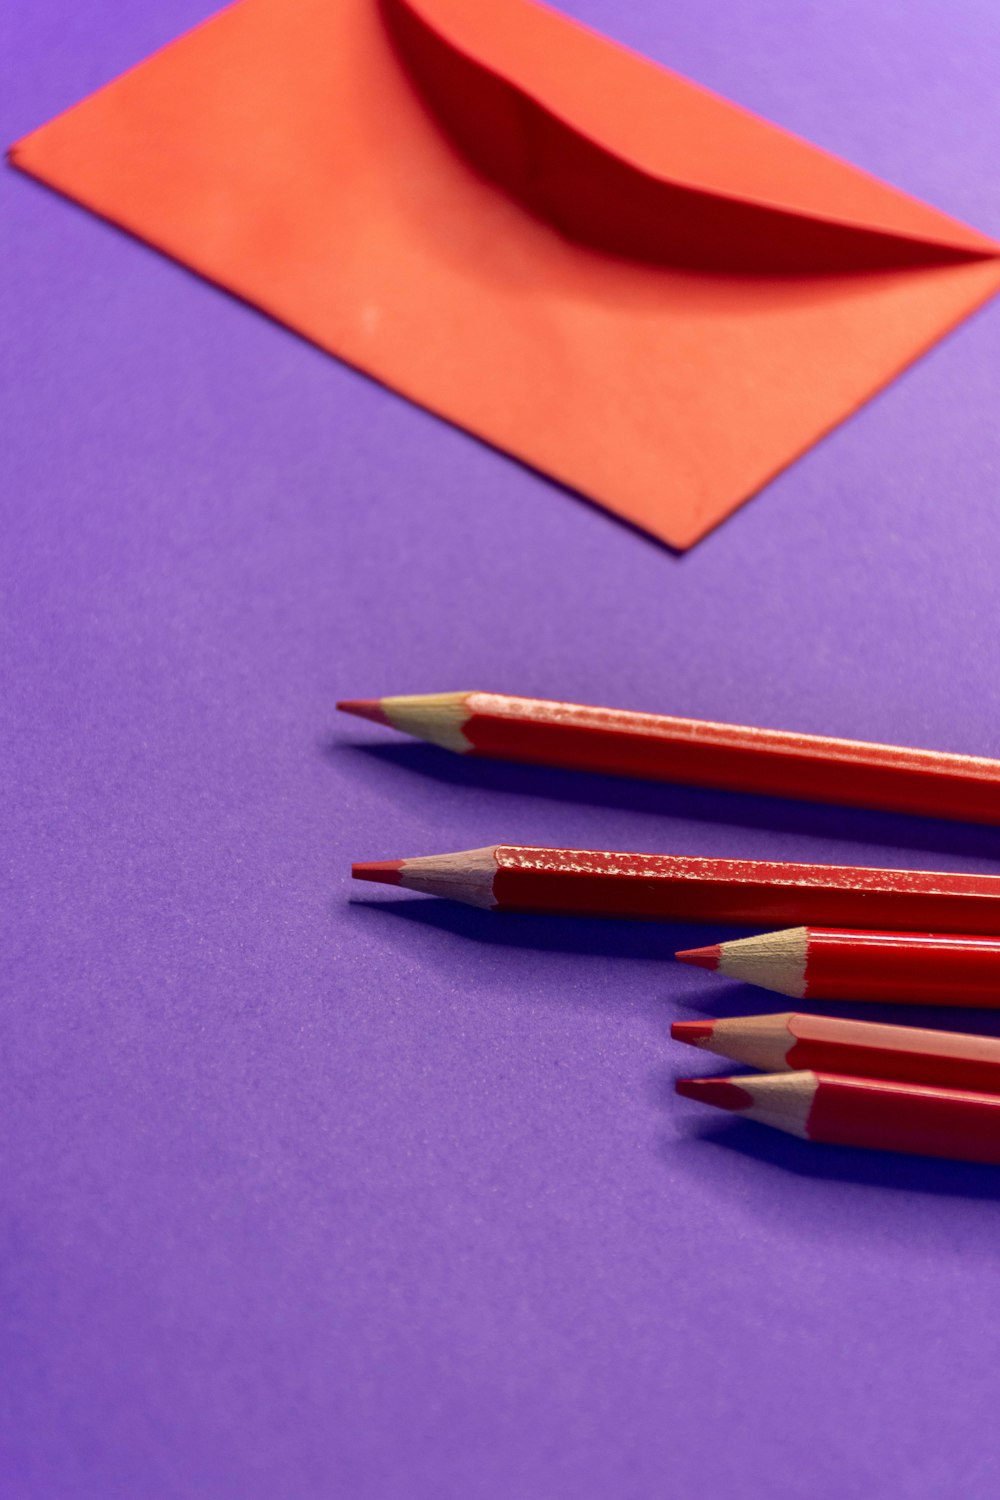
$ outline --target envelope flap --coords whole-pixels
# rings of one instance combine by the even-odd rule
[[[799,138],[533,0],[496,0],[473,6],[467,0],[383,0],[387,14],[407,12],[454,51],[523,95],[582,137],[637,171],[669,185],[767,209],[974,255],[995,255],[1000,247],[985,236]]]
[[[496,70],[525,32],[504,26],[495,31],[488,69],[400,0],[240,0],[23,140],[11,153],[16,165],[129,231],[405,396],[676,547],[688,547],[997,290],[1000,262],[990,246],[931,253],[918,241],[711,192],[704,177],[678,185],[652,175],[654,143],[660,165],[691,163],[700,143],[687,128],[672,140],[669,109],[723,119],[827,167],[830,159],[536,7],[486,0],[492,12],[533,16],[524,58],[548,87],[543,105]],[[465,0],[447,12],[456,22],[484,21]],[[573,92],[578,53],[590,87]],[[401,38],[396,23],[404,11],[418,35]],[[625,163],[627,124],[638,166]],[[641,128],[655,105],[658,131]],[[888,189],[885,201],[919,209]],[[482,165],[469,153],[490,146]]]

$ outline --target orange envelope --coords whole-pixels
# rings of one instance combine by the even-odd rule
[[[242,0],[21,141],[11,153],[15,164],[244,298],[356,367],[678,548],[689,546],[1000,287],[1000,247],[980,234],[531,0]]]

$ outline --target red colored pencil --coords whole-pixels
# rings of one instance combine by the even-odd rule
[[[340,701],[339,709],[392,727],[459,753],[678,783],[990,823],[1000,823],[1000,760],[666,716],[475,692]]]
[[[812,1141],[979,1162],[1000,1164],[1000,1095],[899,1083],[809,1071],[748,1075],[731,1078],[710,1078],[678,1081],[677,1092]]]
[[[803,1069],[1000,1094],[1000,1039],[917,1027],[887,1025],[789,1012],[781,1014],[674,1022],[671,1036],[732,1060],[768,1072]]]
[[[353,878],[401,886],[491,909],[661,919],[678,919],[763,925],[778,921],[850,926],[866,922],[874,927],[1000,934],[1000,876],[799,864],[698,857],[500,846],[460,853],[353,865]]]
[[[809,927],[799,927],[676,953],[679,961],[718,972],[722,975],[797,998],[849,1000],[987,1007],[1000,1006],[1000,941],[993,937],[935,932],[888,932]]]

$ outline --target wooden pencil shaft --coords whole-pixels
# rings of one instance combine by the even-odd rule
[[[1000,760],[676,717],[477,692],[379,699],[385,723],[469,754],[693,785],[991,823],[1000,822]],[[373,716],[369,707],[346,704],[347,709]]]
[[[676,1023],[672,1030],[673,1036],[746,1065],[771,1070],[808,1070],[1000,1094],[1000,1039],[955,1032],[868,1022],[791,1012],[771,1016],[733,1017],[715,1021]]]
[[[485,850],[393,862],[390,866],[354,866],[356,878],[383,880],[497,909],[605,916],[727,922],[757,926],[779,923],[877,927],[904,930],[970,931],[1000,934],[1000,876],[812,865],[681,856],[499,846]]]

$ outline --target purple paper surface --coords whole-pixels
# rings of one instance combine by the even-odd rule
[[[452,1500],[632,1500],[633,1496],[990,1497],[998,1493],[1000,1171],[806,1145],[674,1099],[673,1078],[714,1066],[668,1037],[672,1018],[782,1008],[781,1000],[670,963],[673,948],[723,935],[713,930],[494,916],[348,882],[349,860],[438,852],[503,841],[968,869],[1000,869],[1000,831],[463,761],[334,714],[335,697],[475,687],[1000,755],[1000,650],[997,627],[1000,305],[988,307],[683,559],[371,383],[60,198],[7,170],[0,176],[5,367],[1,582],[5,809],[0,1198],[0,1494],[13,1500]],[[572,14],[1000,237],[999,12],[992,0],[791,6],[778,0],[722,0],[714,7],[574,0]],[[201,2],[19,0],[7,13],[2,138],[10,142],[204,16]],[[1000,1032],[1000,1017],[954,1012],[950,1023]]]

